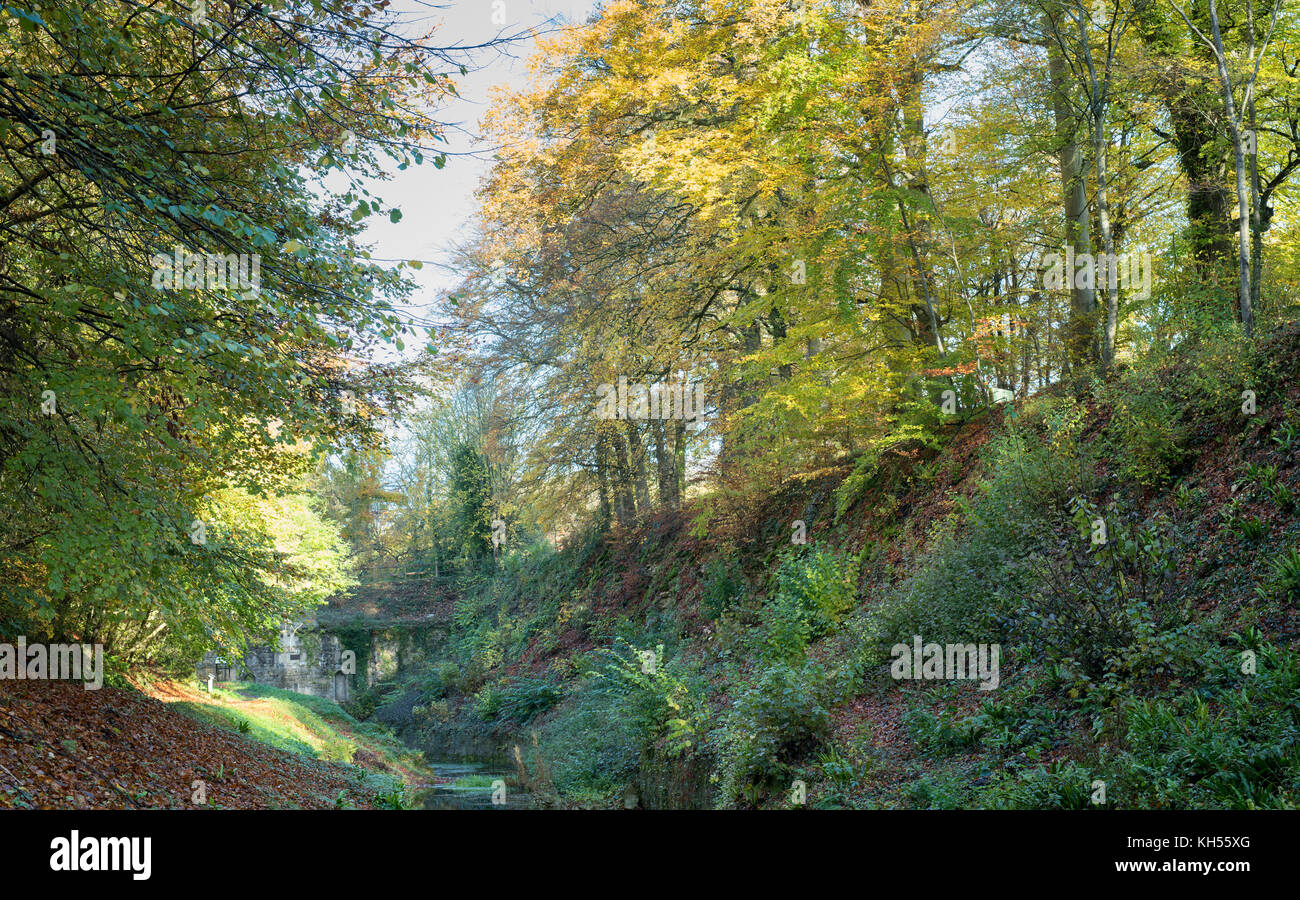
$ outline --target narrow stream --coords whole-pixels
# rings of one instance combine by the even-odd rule
[[[426,809],[512,809],[529,808],[528,794],[509,783],[512,773],[505,759],[470,759],[432,760],[430,764],[439,782],[415,792],[416,807]]]

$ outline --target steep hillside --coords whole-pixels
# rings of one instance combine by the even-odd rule
[[[1015,408],[984,410],[936,424],[933,441],[902,443],[822,471],[790,476],[771,494],[699,499],[684,511],[589,539],[557,554],[513,555],[497,577],[464,583],[428,661],[382,684],[358,702],[432,746],[486,730],[503,746],[518,745],[522,774],[537,797],[558,805],[952,807],[1293,807],[1300,792],[1300,667],[1297,663],[1300,504],[1300,330],[1275,334],[1257,352],[1227,337],[1138,361],[1107,379],[1063,384]],[[980,648],[989,667],[980,678],[948,663],[899,669],[915,644]]]

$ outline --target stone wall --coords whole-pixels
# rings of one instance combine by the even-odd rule
[[[351,674],[344,671],[343,649],[338,638],[317,628],[315,621],[311,620],[286,625],[282,628],[278,647],[258,646],[249,648],[243,660],[237,664],[214,653],[206,654],[195,670],[201,682],[205,682],[210,674],[217,682],[248,679],[289,691],[323,697],[342,703],[351,697]]]

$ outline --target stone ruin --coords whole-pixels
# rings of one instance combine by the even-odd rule
[[[247,680],[298,693],[323,697],[341,703],[351,697],[351,676],[344,670],[341,644],[337,636],[318,630],[313,616],[311,620],[285,624],[281,629],[279,647],[255,646],[249,648],[241,661],[212,651],[206,653],[195,669],[200,682],[206,684],[210,674],[215,682]]]

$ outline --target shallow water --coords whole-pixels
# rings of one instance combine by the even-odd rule
[[[501,796],[500,784],[497,791],[489,784],[478,786],[456,786],[455,781],[475,775],[477,781],[487,778],[505,783],[511,773],[504,759],[460,759],[456,760],[431,760],[431,766],[435,775],[452,782],[431,785],[416,792],[417,809],[516,809],[529,807],[528,794],[508,784],[504,785],[504,797]]]

